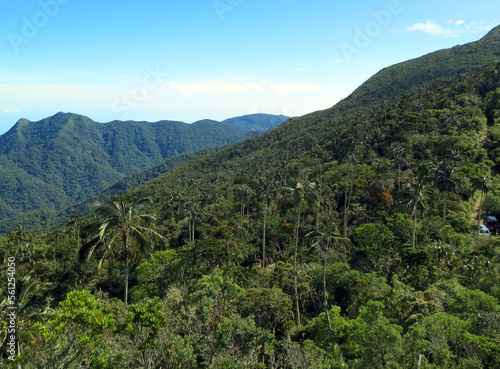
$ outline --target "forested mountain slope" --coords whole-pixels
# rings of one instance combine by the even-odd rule
[[[5,258],[14,253],[26,276],[32,276],[42,287],[30,295],[39,312],[52,311],[51,317],[23,314],[21,348],[33,367],[48,365],[113,368],[132,367],[165,368],[356,368],[431,369],[500,368],[500,241],[494,236],[478,235],[478,220],[470,217],[477,199],[489,213],[500,209],[500,64],[495,62],[500,43],[498,27],[481,41],[403,63],[380,72],[334,108],[293,119],[266,134],[249,139],[185,163],[113,200],[103,203],[93,218],[74,218],[52,234],[28,235],[21,227],[0,241]],[[429,67],[435,78],[427,78],[424,66],[434,60]],[[76,361],[67,363],[68,351]],[[146,209],[146,195],[153,203]]]
[[[115,121],[105,124],[97,123],[84,116],[68,113],[60,113],[35,123],[22,119],[10,130],[0,137],[0,207],[0,220],[4,226],[23,223],[30,218],[33,220],[30,225],[36,224],[36,220],[46,220],[50,212],[85,200],[133,172],[145,170],[175,155],[194,152],[202,149],[220,147],[239,141],[269,129],[283,122],[287,117],[262,114],[254,123],[253,117],[248,117],[246,126],[237,127],[227,123],[205,120],[189,124],[171,121],[161,121],[156,123]],[[37,215],[22,216],[22,212],[37,211]],[[269,123],[269,127],[263,127],[261,123],[267,119]]]
[[[151,196],[158,219],[157,230],[169,237],[169,245],[190,278],[216,274],[219,267],[224,280],[248,289],[230,302],[216,297],[215,302],[234,307],[243,318],[253,315],[257,326],[284,338],[285,320],[294,320],[293,345],[276,346],[283,356],[295,356],[295,368],[308,361],[305,367],[390,367],[415,368],[420,354],[425,368],[445,368],[454,366],[487,368],[499,366],[500,311],[499,307],[500,247],[495,238],[477,238],[477,220],[471,221],[472,206],[487,188],[496,188],[496,166],[500,161],[498,152],[500,119],[499,64],[495,64],[500,46],[499,28],[477,43],[462,46],[391,67],[376,75],[345,101],[328,110],[296,118],[265,135],[256,137],[189,163],[134,190],[129,197]],[[266,321],[260,314],[279,305],[281,309]],[[434,330],[436,326],[450,327],[442,338]],[[492,208],[500,203],[489,197],[486,205]],[[343,245],[337,237],[349,238],[351,246]],[[444,348],[436,348],[440,340],[450,343]],[[135,292],[144,291],[145,287],[138,282]],[[325,303],[329,312],[329,322],[324,313]],[[181,280],[171,276],[172,284]]]
[[[245,130],[250,130],[262,132],[266,132],[278,126],[282,123],[290,118],[286,116],[282,115],[270,116],[266,114],[252,114],[243,116],[231,118],[223,121],[223,123],[229,124],[232,126]]]

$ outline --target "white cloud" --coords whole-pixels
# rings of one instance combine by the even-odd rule
[[[166,83],[171,89],[176,91],[183,96],[196,96],[200,95],[219,96],[230,96],[234,94],[258,93],[271,94],[285,94],[299,92],[324,90],[330,88],[330,86],[309,84],[295,84],[271,83],[265,80],[258,82],[243,82],[239,83],[230,81],[217,80],[211,81],[204,81],[196,83],[186,83],[171,81]]]
[[[107,87],[90,85],[70,84],[10,84],[0,85],[0,99],[7,100],[13,100],[26,102],[37,101],[48,101],[52,102],[57,101],[82,100],[95,100],[106,97],[112,96],[122,92],[118,89],[113,87]]]
[[[467,22],[463,20],[453,21],[452,20],[444,21],[443,25],[438,24],[429,20],[424,23],[417,23],[410,27],[406,27],[408,31],[418,31],[434,35],[435,36],[440,36],[448,38],[451,37],[458,37],[463,34],[474,34],[480,32],[489,31],[497,25],[498,21],[496,21],[489,23],[486,21],[475,21]],[[451,29],[450,25],[456,26]]]
[[[429,20],[424,23],[417,23],[410,27],[407,27],[407,30],[412,31],[418,31],[430,34],[435,36],[454,37],[458,37],[458,34],[448,29],[443,28],[442,26]]]
[[[21,84],[13,82],[0,86],[1,115],[5,117],[14,117],[16,112],[31,120],[41,119],[58,111],[66,111],[86,115],[97,121],[109,121],[122,118],[122,114],[127,110],[127,119],[155,121],[174,117],[187,122],[207,118],[222,120],[232,116],[248,114],[254,111],[275,114],[300,115],[329,107],[339,100],[344,94],[337,96],[334,86],[330,86],[321,82],[311,83],[286,83],[278,81],[274,82],[253,77],[236,77],[213,80],[208,79],[167,81],[148,92],[144,99],[135,97],[133,89],[114,86],[70,83],[42,84],[29,83]],[[11,118],[7,118],[5,129],[12,125]],[[2,128],[0,120],[0,133]]]

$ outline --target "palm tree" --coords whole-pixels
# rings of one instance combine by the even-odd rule
[[[398,191],[401,187],[401,168],[406,151],[405,147],[401,144],[401,143],[397,142],[392,146],[392,152],[395,159],[397,160],[398,164]]]
[[[171,212],[170,213],[171,223],[175,223],[175,217],[174,213],[176,208],[180,207],[180,203],[181,197],[179,192],[175,190],[175,192],[169,194],[169,197],[164,208],[162,210],[165,214],[165,219],[167,211]]]
[[[145,203],[151,203],[150,198],[142,198],[132,203],[127,203],[123,197],[111,200],[106,200],[98,206],[95,212],[102,220],[99,220],[90,227],[93,237],[80,248],[79,255],[81,259],[86,258],[89,260],[98,247],[103,247],[104,251],[98,265],[99,273],[104,259],[111,253],[112,248],[116,241],[121,241],[122,249],[122,253],[125,260],[124,271],[124,284],[125,288],[124,297],[124,302],[127,306],[128,294],[129,264],[129,253],[131,250],[131,240],[137,240],[142,249],[145,254],[150,254],[152,241],[149,236],[153,236],[164,241],[164,237],[148,227],[155,219],[152,215],[139,213]]]
[[[244,184],[238,184],[240,185],[236,185],[234,190],[235,196],[240,202],[240,229],[244,228],[243,227],[243,219],[245,215],[245,212],[248,216],[248,205],[251,199],[252,193],[253,191],[248,185]]]
[[[346,186],[345,190],[344,205],[343,238],[347,238],[347,227],[349,215],[349,210],[351,202],[351,199],[353,195],[354,181],[356,173],[359,152],[360,148],[358,144],[355,144],[353,151],[348,157],[347,166]]]
[[[407,203],[411,210],[411,217],[413,218],[412,229],[412,237],[411,239],[412,247],[415,248],[415,243],[416,223],[419,207],[425,208],[426,202],[428,197],[424,180],[420,178],[416,179],[413,179],[406,184],[410,192],[411,200]]]
[[[27,228],[21,225],[19,225],[6,237],[11,243],[14,247],[13,253],[17,260],[22,259],[26,258],[24,254],[27,249],[32,248],[31,242],[33,237],[32,236],[27,229]]]
[[[340,236],[340,232],[338,227],[332,224],[328,224],[324,232],[314,231],[309,233],[305,236],[304,240],[311,243],[313,247],[318,247],[322,249],[323,253],[323,280],[324,302],[324,307],[330,332],[334,334],[329,316],[328,299],[326,279],[326,272],[327,258],[330,247],[333,246],[342,247],[345,254],[347,247],[352,246],[352,244],[350,240]]]
[[[456,176],[456,167],[452,163],[440,162],[432,168],[435,174],[436,183],[440,189],[444,192],[443,199],[443,221],[447,220],[446,219],[447,209],[447,200],[450,192],[454,191],[458,184],[458,180]]]
[[[299,302],[297,286],[297,259],[299,240],[299,233],[301,217],[301,209],[307,189],[311,190],[316,187],[316,183],[310,183],[306,186],[299,182],[297,182],[293,188],[285,188],[292,193],[293,202],[296,204],[297,218],[296,217],[295,234],[294,261],[293,263],[294,279],[294,289],[296,308],[297,323],[299,327],[301,324],[300,317]]]
[[[184,209],[185,213],[188,217],[188,226],[189,238],[189,242],[195,242],[195,223],[196,217],[200,211],[200,203],[197,198],[196,199],[194,195],[184,203]]]
[[[81,230],[84,219],[81,215],[75,215],[70,218],[70,220],[65,224],[68,226],[72,229],[73,234],[73,238],[77,240],[77,247],[80,248],[80,244],[81,242],[80,238],[81,234]]]
[[[272,197],[271,193],[273,190],[271,181],[263,174],[259,176],[259,182],[258,184],[259,192],[258,196],[262,199],[264,203],[263,216],[262,244],[262,268],[266,267],[266,235],[267,217],[269,208],[269,204]]]

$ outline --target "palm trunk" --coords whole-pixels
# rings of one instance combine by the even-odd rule
[[[329,247],[329,241],[328,241],[326,246],[324,255],[323,272],[323,280],[324,300],[324,304],[325,312],[327,319],[329,330],[332,335],[333,335],[333,331],[329,315],[327,291],[326,276],[327,255]]]
[[[192,225],[192,242],[196,241],[195,240],[195,217],[193,214]]]
[[[126,307],[128,304],[128,292],[129,274],[128,255],[125,256],[126,260],[125,265],[125,269],[124,273],[125,275],[124,279],[125,285],[125,289],[124,302]]]
[[[265,200],[264,214],[263,225],[263,234],[262,257],[262,267],[264,268],[266,264],[266,227],[267,213],[267,209],[268,205],[267,204],[267,197]]]
[[[346,185],[345,195],[344,204],[344,212],[343,231],[343,237],[347,239],[347,226],[348,206],[349,187],[350,171],[350,163],[349,163],[347,175],[347,179],[348,183]]]
[[[414,212],[413,218],[412,231],[412,247],[415,248],[415,241],[416,225],[416,221],[417,215],[415,210]]]
[[[478,212],[478,225],[477,227],[476,238],[479,234],[479,229],[481,221],[482,213],[483,198],[484,194],[484,185],[481,193],[480,204]]]
[[[125,231],[123,240],[124,246],[125,257],[124,278],[125,291],[124,294],[124,303],[126,307],[128,303],[128,292],[129,274],[129,270],[128,251],[130,243],[130,231]]]
[[[446,219],[447,207],[447,198],[448,194],[446,192],[444,197],[443,214],[443,221],[447,220]]]
[[[402,189],[401,188],[401,160],[399,160],[398,165],[398,190]]]
[[[349,195],[352,195],[354,183],[354,178],[356,170],[356,163],[354,163],[352,173],[351,172],[350,165],[352,164],[349,164],[348,171],[348,181],[350,181],[347,186],[346,189],[345,197],[344,214],[344,218],[343,237],[347,239],[347,230],[348,216],[350,204],[350,199]],[[352,176],[352,178],[349,177]]]
[[[301,324],[300,318],[299,301],[297,287],[297,257],[298,247],[299,237],[300,215],[300,204],[297,208],[298,213],[297,217],[297,221],[295,237],[294,263],[293,265],[294,271],[294,290],[296,306],[296,309],[297,323],[299,327]]]
[[[244,210],[244,206],[243,201],[241,201],[240,206],[240,225],[239,227],[241,231],[243,223]]]
[[[318,200],[318,207],[316,215],[316,231],[319,231],[319,222],[321,210],[321,203],[322,205],[321,195],[318,195],[321,197]]]

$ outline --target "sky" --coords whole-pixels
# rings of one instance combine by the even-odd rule
[[[500,2],[496,0],[362,0],[317,0],[313,2],[302,0],[105,0],[25,0],[21,1],[2,1],[0,15],[0,134],[5,133],[21,118],[37,121],[61,111],[85,115],[98,122],[117,120],[138,120],[142,121],[177,120],[189,123],[203,119],[221,120],[246,114],[263,113],[297,116],[328,108],[347,96],[366,80],[385,67],[438,50],[477,40],[500,23]]]

